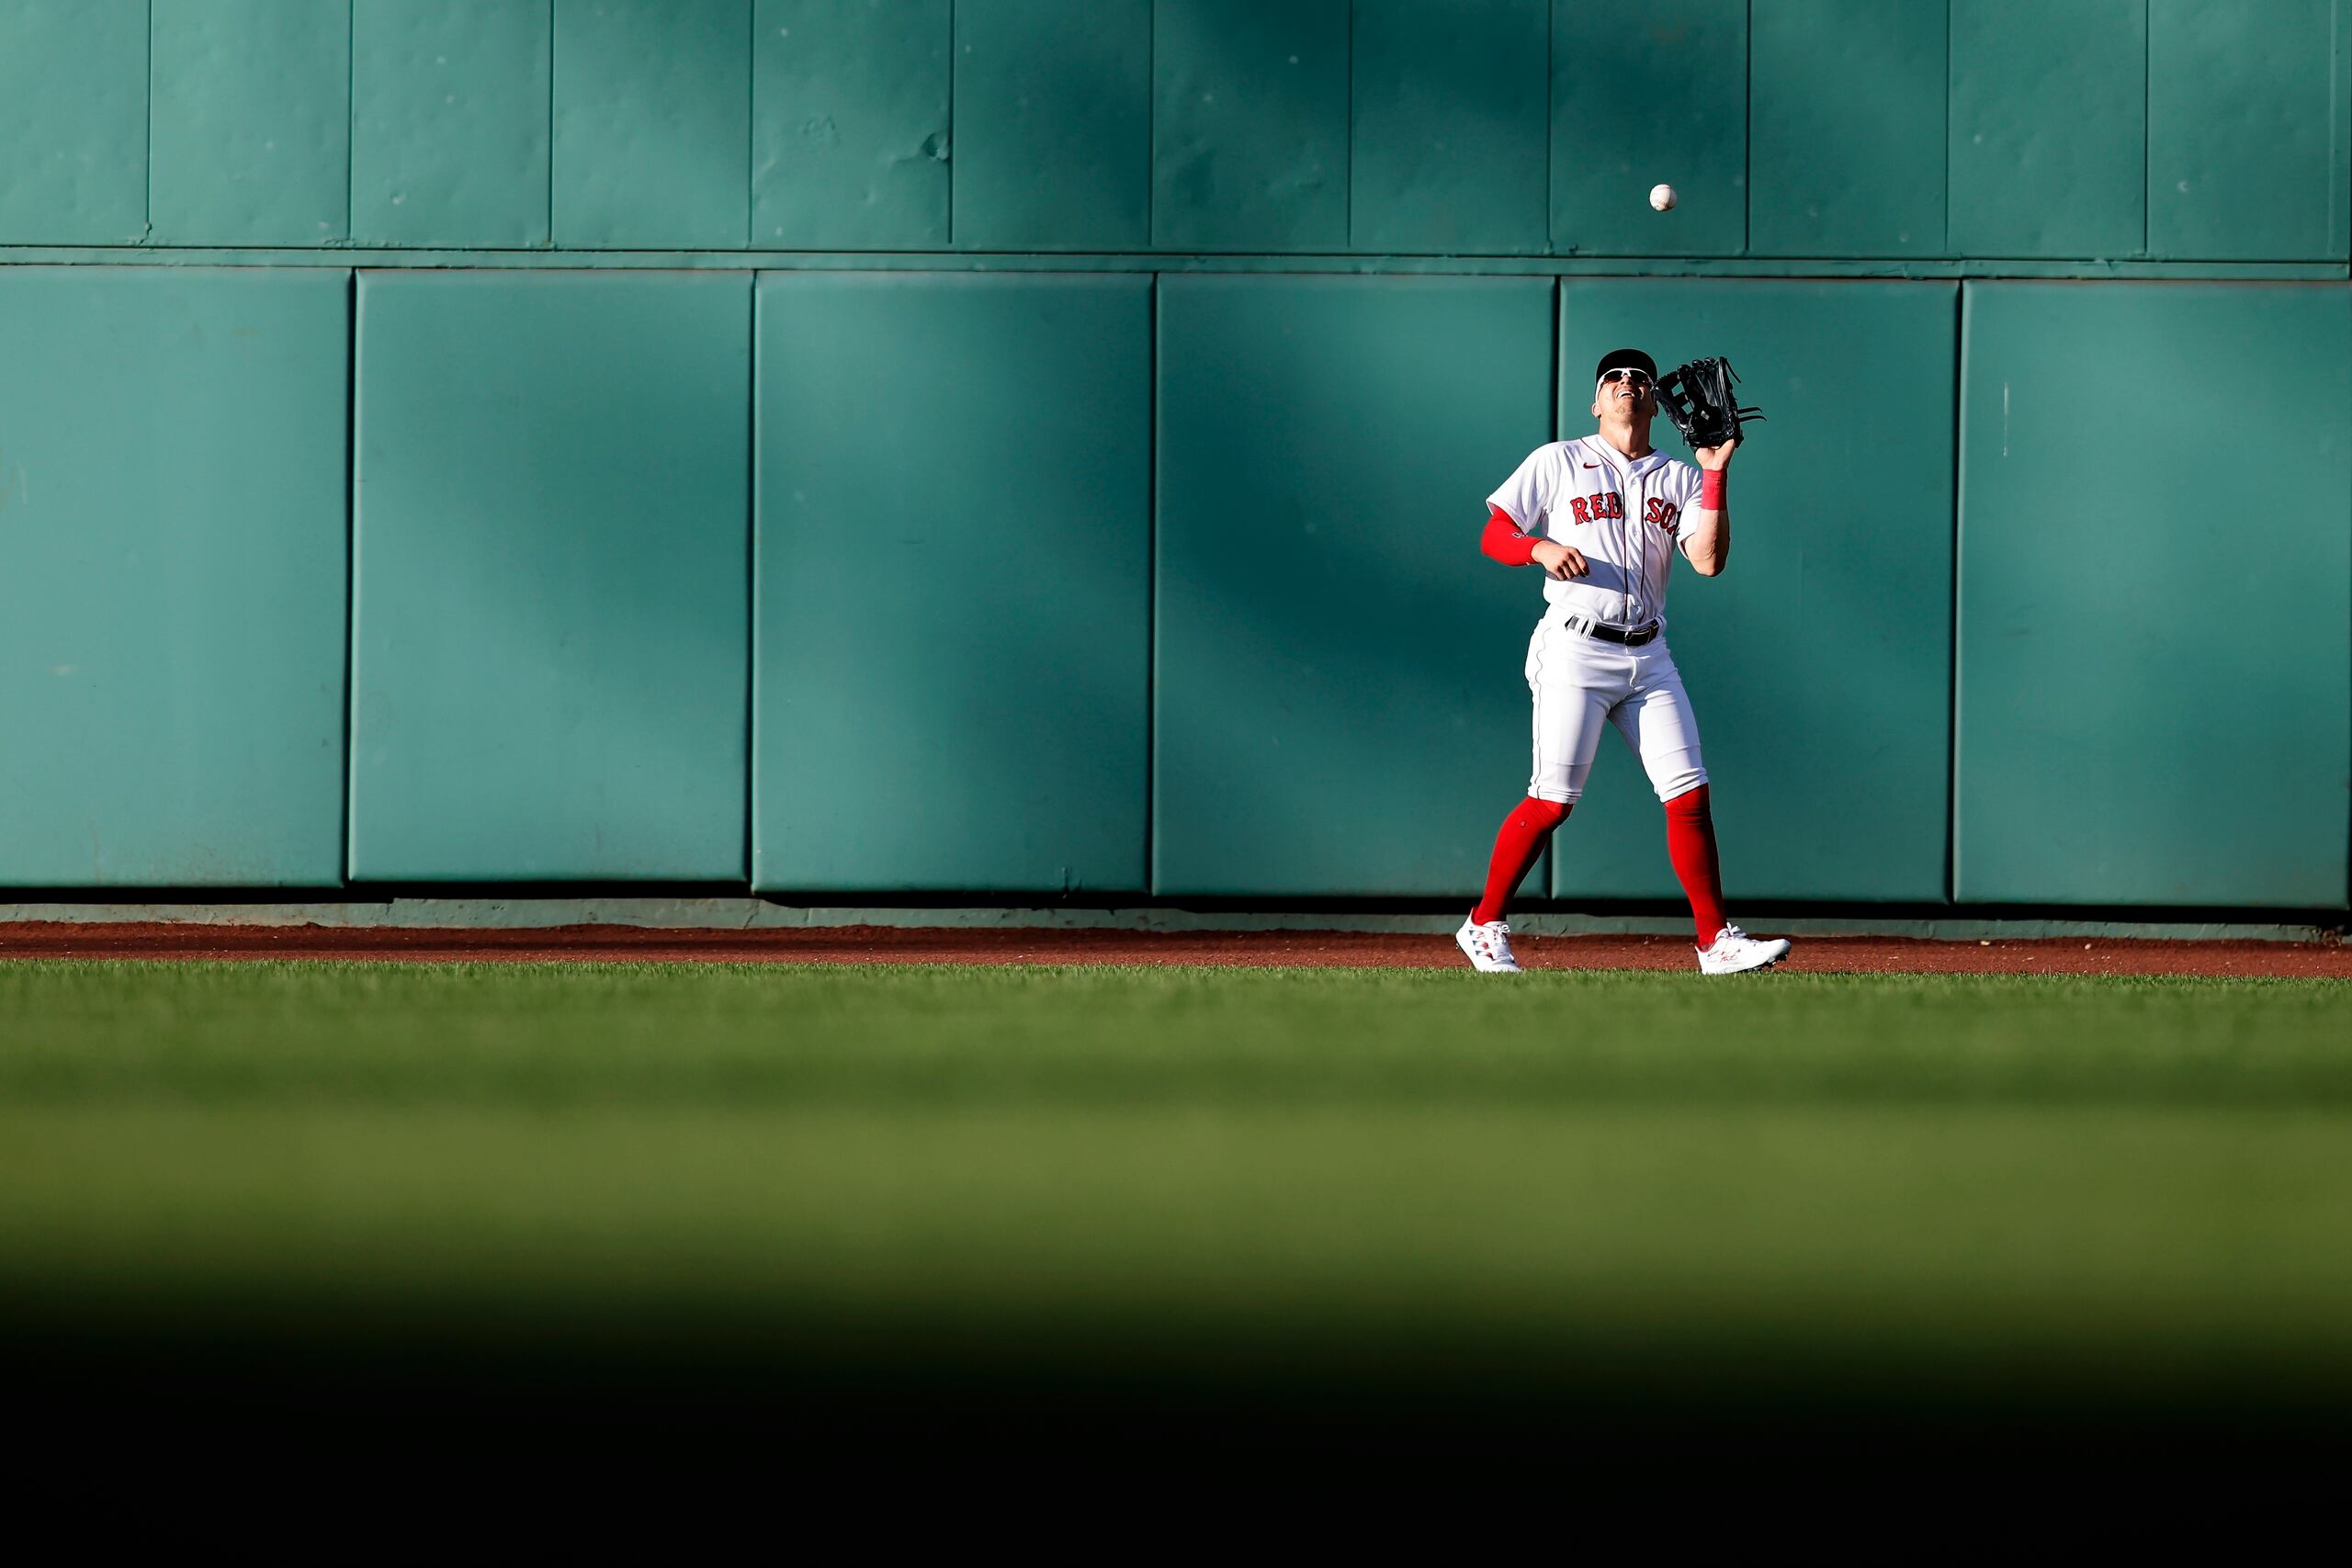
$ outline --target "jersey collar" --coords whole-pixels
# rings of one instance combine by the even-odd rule
[[[1644,475],[1671,460],[1666,454],[1654,446],[1652,452],[1638,459],[1627,460],[1596,434],[1581,437],[1577,444],[1589,454],[1598,457],[1613,472],[1634,475]]]

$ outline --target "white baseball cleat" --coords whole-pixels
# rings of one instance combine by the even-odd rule
[[[1515,974],[1522,972],[1516,961],[1510,942],[1510,928],[1504,920],[1479,923],[1468,919],[1456,934],[1456,942],[1478,972]]]
[[[1772,967],[1790,953],[1792,943],[1784,939],[1752,939],[1736,925],[1725,925],[1712,946],[1697,951],[1698,966],[1704,975],[1727,975]]]

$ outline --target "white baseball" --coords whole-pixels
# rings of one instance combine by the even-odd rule
[[[1670,185],[1662,183],[1654,186],[1649,195],[1649,201],[1654,209],[1662,212],[1668,210],[1675,207],[1678,198],[1675,190]]]

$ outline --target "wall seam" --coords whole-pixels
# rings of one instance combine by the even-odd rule
[[[1411,276],[1529,276],[1904,282],[1968,280],[2346,282],[2352,272],[2344,262],[2279,262],[2207,258],[2088,262],[2078,258],[1999,257],[1902,259],[1887,257],[1770,257],[1469,253],[1223,252],[1185,252],[1200,275],[1302,276],[1317,273]],[[564,252],[555,265],[572,270],[647,271],[794,271],[988,270],[1012,264],[1032,272],[1161,272],[1170,254],[1127,251],[966,251],[949,258],[937,250],[846,252],[806,250],[647,251],[585,248]],[[101,246],[0,243],[0,265],[56,265],[316,266],[318,251],[279,245],[132,244]],[[345,265],[380,270],[474,268],[527,271],[548,265],[548,248],[499,246],[419,248],[370,244],[346,248]]]
[[[948,35],[947,41],[949,73],[947,86],[946,124],[945,128],[949,178],[944,245],[952,250],[955,244],[956,202],[956,175],[955,160],[958,138],[956,127],[956,78],[958,70],[957,19],[956,0],[948,0],[947,12]]]
[[[2335,0],[2331,7],[2330,95],[2330,174],[2328,237],[2326,243],[2330,252],[2346,239],[2346,202],[2352,192],[2346,189],[2345,75],[2345,19],[2346,0]]]
[[[2143,26],[2143,240],[2139,254],[2144,257],[2151,254],[2154,195],[2152,183],[2153,93],[2153,30],[2154,23],[2154,8],[2148,0],[2142,0]]]
[[[1342,154],[1346,164],[1343,173],[1343,237],[1346,247],[1351,251],[1359,247],[1353,228],[1352,174],[1356,120],[1355,117],[1354,37],[1357,0],[1349,0],[1345,44],[1346,102]]]
[[[757,723],[760,672],[759,649],[761,600],[759,525],[761,513],[762,475],[759,437],[762,426],[761,328],[761,274],[755,270],[750,274],[747,373],[749,378],[747,448],[747,521],[745,550],[747,563],[746,698],[743,723],[745,754],[742,867],[747,894],[756,889],[757,806],[760,773]]]
[[[1964,280],[1955,287],[1952,479],[1952,528],[1951,547],[1950,629],[1948,641],[1950,707],[1948,720],[1947,839],[1944,872],[1946,903],[1957,906],[1961,851],[1962,641],[1962,531],[1964,526],[1965,454],[1968,320],[1973,302],[1972,285]]]
[[[1946,257],[1952,254],[1952,197],[1951,163],[1952,141],[1952,107],[1954,60],[1953,39],[1953,6],[1959,0],[1946,0],[1946,43],[1943,141],[1945,186],[1943,193],[1944,226],[1939,241],[1938,254]]]
[[[556,10],[558,0],[546,0],[548,49],[548,74],[547,109],[547,150],[545,231],[544,247],[550,252],[560,249],[557,240],[553,192],[555,183],[558,55],[559,32]]]
[[[338,869],[342,885],[348,888],[356,873],[353,863],[356,792],[356,734],[357,625],[356,587],[359,499],[356,453],[359,415],[359,269],[349,269],[346,281],[345,553],[345,624],[343,718],[342,835]]]
[[[345,161],[345,217],[341,243],[349,244],[356,234],[356,147],[357,137],[357,107],[356,93],[356,14],[358,0],[346,0],[346,96],[345,120],[346,134]]]
[[[745,93],[746,109],[745,143],[746,160],[744,195],[745,199],[743,233],[746,250],[756,232],[755,208],[755,186],[758,163],[757,86],[756,62],[759,29],[759,0],[746,0],[746,30]]]
[[[146,43],[145,145],[146,162],[145,201],[142,215],[142,232],[140,243],[144,246],[153,236],[153,201],[154,183],[153,107],[155,92],[153,33],[154,29],[153,0],[148,0],[145,39]]]
[[[1560,422],[1564,400],[1566,300],[1566,278],[1555,278],[1552,292],[1552,328],[1550,339],[1551,371],[1547,389],[1549,407],[1546,430],[1551,440],[1559,440],[1565,435]],[[1542,897],[1552,901],[1563,897],[1558,883],[1558,836],[1555,832],[1545,843],[1542,856]]]
[[[1159,590],[1160,418],[1159,386],[1161,368],[1160,336],[1163,275],[1154,273],[1148,279],[1147,402],[1146,537],[1146,633],[1142,890],[1148,897],[1157,892],[1156,790],[1159,720],[1157,686],[1160,655],[1160,631]]]
[[[1557,255],[1555,160],[1556,137],[1555,64],[1557,0],[1545,0],[1546,47],[1544,52],[1544,76],[1545,131],[1544,143],[1545,173],[1544,194],[1545,234],[1543,252],[1547,255]]]
[[[1158,245],[1156,200],[1158,78],[1157,73],[1157,0],[1147,0],[1147,130],[1145,190],[1147,206],[1146,249],[1156,249]]]
[[[1754,177],[1752,151],[1755,113],[1753,86],[1754,40],[1755,27],[1754,0],[1749,0],[1746,9],[1743,69],[1743,142],[1742,146],[1743,194],[1743,234],[1739,255],[1753,254],[1753,207],[1757,182]]]

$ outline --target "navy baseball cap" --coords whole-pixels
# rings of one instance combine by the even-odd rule
[[[1599,362],[1594,374],[1596,382],[1611,369],[1627,367],[1642,370],[1654,383],[1657,376],[1657,365],[1650,355],[1637,349],[1623,348],[1607,353]]]

